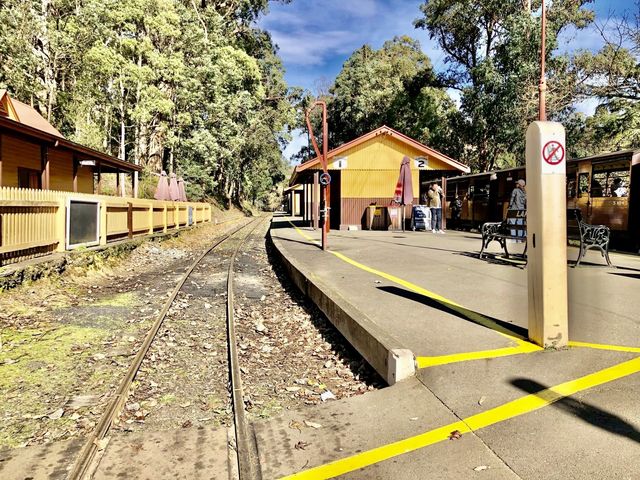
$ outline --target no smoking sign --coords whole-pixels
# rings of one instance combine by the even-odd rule
[[[545,162],[550,165],[555,166],[560,164],[564,160],[565,156],[565,148],[560,142],[556,141],[548,141],[544,146],[542,150],[542,156]]]

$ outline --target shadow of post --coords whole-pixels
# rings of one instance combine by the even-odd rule
[[[584,402],[580,402],[570,397],[565,397],[551,404],[551,405],[560,410],[582,420],[587,423],[616,435],[622,436],[634,441],[640,443],[640,430],[617,415],[613,414],[591,404]],[[510,380],[510,383],[524,392],[545,398],[544,393],[549,391],[549,387],[539,383],[534,380],[520,377]]]

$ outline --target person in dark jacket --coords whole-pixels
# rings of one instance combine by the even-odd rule
[[[513,190],[511,195],[508,210],[526,210],[526,197],[525,182],[522,178],[516,181],[516,186]],[[523,218],[510,218],[508,223],[522,225],[523,223]],[[518,230],[512,229],[510,233],[513,236],[520,236],[524,237],[525,233],[523,230]]]

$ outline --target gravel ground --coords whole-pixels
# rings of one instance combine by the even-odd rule
[[[3,422],[0,428],[0,448],[39,444],[87,434],[93,427],[177,279],[198,254],[212,243],[212,239],[235,225],[220,226],[207,225],[162,243],[145,243],[127,256],[86,270],[72,270],[55,279],[47,279],[0,295],[0,388]],[[265,238],[269,223],[264,221],[249,239],[236,264],[236,324],[246,410],[253,421],[271,417],[281,411],[361,394],[385,384],[318,311],[293,286],[273,260]],[[181,291],[139,372],[116,429],[123,431],[163,430],[205,425],[214,426],[229,425],[232,420],[228,392],[225,316],[227,255],[235,245],[230,241],[205,258]]]
[[[205,225],[163,242],[146,242],[126,256],[98,262],[89,269],[74,268],[57,277],[48,278],[0,294],[0,413],[2,420],[0,427],[0,447],[14,447],[45,443],[86,434],[94,427],[111,392],[115,389],[177,278],[192,261],[193,257],[211,243],[212,238],[234,227],[234,222],[222,225]]]
[[[283,410],[321,403],[322,394],[331,399],[343,398],[364,393],[384,384],[375,372],[347,345],[339,334],[319,312],[309,305],[280,272],[274,269],[265,239],[269,224],[263,221],[247,239],[237,258],[235,280],[235,310],[239,358],[245,397],[245,406],[251,420],[266,419]],[[236,240],[227,242],[207,257],[195,271],[169,314],[136,379],[134,392],[128,400],[117,428],[126,432],[153,431],[206,426],[229,426],[233,421],[228,385],[226,338],[226,275],[229,255],[238,244]]]

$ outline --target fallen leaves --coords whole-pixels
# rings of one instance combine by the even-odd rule
[[[451,432],[449,436],[449,440],[456,440],[462,437],[462,433],[458,430],[455,430]]]
[[[311,444],[306,442],[301,440],[302,441],[298,441],[294,446],[295,449],[298,450],[304,450]]]

